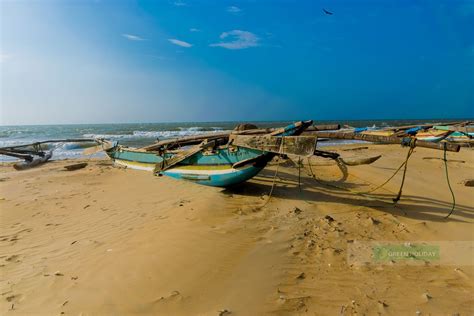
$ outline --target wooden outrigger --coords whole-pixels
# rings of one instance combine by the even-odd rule
[[[41,141],[33,143],[21,145],[11,146],[0,148],[0,155],[8,156],[20,159],[23,159],[23,161],[14,164],[13,167],[17,170],[24,170],[38,166],[45,163],[51,159],[53,154],[53,150],[46,149],[43,147],[47,144],[64,143],[94,143],[98,141],[95,139],[87,139],[81,138],[79,139],[61,139]]]
[[[198,144],[185,150],[170,150],[169,147],[174,148],[177,141],[172,142],[168,141],[139,149],[130,148],[117,145],[105,151],[116,164],[136,169],[152,171],[158,175],[164,175],[179,179],[188,180],[205,185],[224,187],[243,182],[253,177],[260,172],[273,157],[278,154],[291,154],[296,153],[310,155],[314,153],[316,145],[316,136],[307,136],[296,140],[288,138],[299,135],[312,124],[312,121],[301,121],[287,126],[283,128],[274,130],[262,137],[266,137],[265,143],[267,147],[261,149],[259,144],[250,142],[243,134],[249,134],[249,132],[231,135],[224,135],[220,138],[207,137]],[[293,146],[284,146],[285,141],[292,142]],[[188,145],[190,139],[182,141]]]

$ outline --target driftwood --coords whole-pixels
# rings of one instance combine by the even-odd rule
[[[264,136],[242,135],[231,135],[230,140],[230,144],[237,146],[269,152],[288,155],[312,156],[316,148],[316,137],[312,136],[286,136],[282,137],[274,136]]]
[[[440,160],[444,161],[444,159],[439,157],[424,157],[421,159],[428,160]],[[465,161],[463,160],[450,159],[446,161],[448,162],[452,162],[465,163]]]
[[[89,164],[87,163],[75,163],[77,164],[67,165],[63,167],[68,171],[72,171],[77,170],[84,168]]]
[[[343,149],[343,151],[355,151],[368,149],[370,147],[364,146],[362,146],[360,147],[351,148],[347,149]],[[318,140],[319,142],[319,139]]]
[[[52,156],[52,151],[47,151],[43,156],[39,156],[30,160],[25,160],[25,161],[14,164],[13,167],[17,170],[24,170],[32,168],[40,165],[48,161]]]
[[[474,186],[474,179],[467,179],[469,180],[465,180],[464,183],[465,186],[472,187]]]
[[[372,142],[388,143],[395,144],[402,144],[405,140],[404,138],[400,138],[395,136],[381,136],[365,134],[349,132],[325,132],[316,132],[316,136],[320,137],[338,139],[345,139],[360,140]],[[433,149],[443,150],[446,148],[447,151],[458,152],[460,148],[460,146],[456,144],[448,143],[435,143],[424,141],[417,140],[415,144],[417,147],[421,147]]]

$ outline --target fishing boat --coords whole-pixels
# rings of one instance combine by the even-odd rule
[[[300,121],[267,134],[265,144],[251,144],[255,137],[246,138],[238,133],[229,137],[224,137],[212,139],[212,135],[208,136],[200,143],[190,148],[183,150],[169,150],[165,147],[156,146],[136,149],[115,144],[109,144],[105,152],[116,164],[139,170],[153,171],[158,175],[165,175],[178,179],[189,180],[200,184],[221,187],[225,187],[246,181],[260,172],[277,153],[285,154],[289,153],[300,154],[313,154],[316,146],[316,136],[307,136],[302,138],[287,140],[292,146],[284,146],[285,137],[299,135],[307,128],[312,125],[312,121]]]
[[[450,131],[445,131],[434,129],[429,129],[427,130],[420,130],[420,131],[416,133],[416,139],[424,141],[433,142],[439,142],[447,138],[452,132]]]
[[[437,125],[433,127],[433,128],[440,131],[448,131],[453,132],[445,139],[450,142],[465,143],[471,143],[474,139],[474,126],[470,125],[462,126],[449,126]]]

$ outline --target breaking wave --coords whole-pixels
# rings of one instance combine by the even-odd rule
[[[93,133],[85,134],[81,135],[86,138],[95,138],[118,139],[136,139],[141,138],[164,139],[168,138],[189,136],[201,134],[212,134],[218,132],[224,132],[225,130],[221,128],[216,127],[211,129],[207,128],[195,127],[188,128],[182,128],[179,130],[150,131],[144,131],[136,130],[129,134],[91,134]]]

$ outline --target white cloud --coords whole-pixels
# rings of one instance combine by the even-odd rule
[[[220,35],[220,39],[225,39],[231,37],[233,38],[233,40],[227,41],[222,41],[218,43],[210,44],[211,47],[221,47],[234,50],[238,49],[242,49],[259,46],[259,39],[256,35],[252,33],[247,31],[237,30],[233,30],[231,31],[225,32]]]
[[[243,10],[239,8],[240,7],[234,6],[230,6],[227,8],[227,12],[235,14],[239,13]]]
[[[128,34],[122,34],[122,36],[129,40],[134,41],[142,41],[146,40],[146,39],[136,35]]]
[[[186,6],[187,4],[185,2],[179,1],[175,1],[173,4],[176,6]]]
[[[189,31],[192,32],[199,32],[202,30],[195,28],[190,28]]]
[[[192,47],[193,45],[189,43],[176,39],[169,39],[167,40],[173,44],[183,47],[188,48]]]
[[[0,63],[2,63],[6,61],[6,60],[11,58],[13,56],[9,54],[0,53]]]

